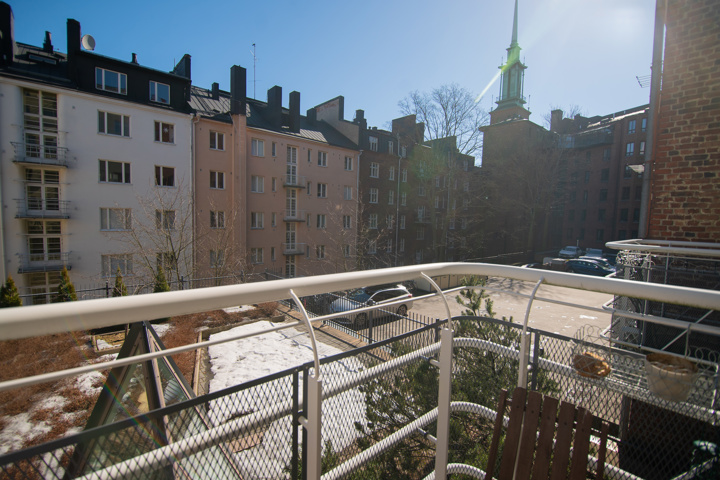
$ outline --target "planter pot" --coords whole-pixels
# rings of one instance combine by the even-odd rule
[[[698,370],[697,365],[687,359],[666,354],[658,353],[654,353],[646,356],[645,361],[648,389],[657,396],[666,400],[676,402],[685,401],[688,397],[696,378]]]

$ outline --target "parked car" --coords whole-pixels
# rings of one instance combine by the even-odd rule
[[[606,276],[615,272],[615,268],[607,268],[595,260],[581,259],[570,259],[566,261],[567,271],[582,274],[600,276]]]
[[[559,258],[576,258],[582,255],[583,251],[579,247],[575,246],[565,246],[559,253]]]
[[[602,249],[600,249],[588,248],[585,253],[584,256],[588,257],[597,258],[601,258],[603,257],[603,253]]]
[[[578,258],[581,260],[586,260],[593,261],[599,264],[608,269],[611,269],[613,272],[617,270],[616,269],[607,259],[603,258],[594,257],[590,257],[586,255],[587,256],[582,256]]]
[[[350,313],[345,317],[354,327],[363,328],[368,324],[368,314],[372,314],[374,318],[396,314],[400,316],[405,316],[412,307],[412,295],[408,289],[402,285],[383,285],[374,287],[366,287],[351,291],[346,296],[338,298],[330,304],[330,313],[334,313],[345,312],[359,308],[377,305],[379,309],[368,312],[354,312]],[[405,299],[403,303],[382,308],[383,304],[398,300]]]

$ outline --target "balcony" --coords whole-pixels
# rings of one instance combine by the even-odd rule
[[[21,274],[28,273],[34,273],[55,271],[59,271],[66,267],[69,271],[72,268],[69,259],[70,252],[65,252],[49,253],[30,254],[23,254],[19,255],[20,265],[17,272]]]
[[[306,243],[291,242],[282,244],[283,250],[283,254],[288,256],[293,255],[304,255],[306,252]]]
[[[289,188],[306,188],[307,184],[306,177],[297,175],[285,175],[283,178],[283,186]]]
[[[11,142],[14,149],[14,153],[13,162],[21,164],[44,165],[64,167],[68,167],[68,149],[64,147],[39,145],[20,142]]]
[[[720,337],[720,328],[705,324],[702,316],[691,324],[656,312],[644,313],[643,302],[664,302],[666,309],[689,306],[708,312],[720,311],[720,293],[708,290],[486,264],[450,263],[431,264],[100,300],[16,308],[3,312],[0,341],[120,325],[166,316],[177,316],[276,300],[296,305],[292,316],[261,331],[241,331],[197,343],[88,365],[77,369],[1,382],[0,392],[49,380],[68,379],[86,371],[134,366],[160,360],[179,353],[227,345],[236,364],[248,354],[250,340],[283,336],[293,341],[278,349],[279,358],[298,347],[314,351],[314,360],[264,377],[134,414],[123,421],[107,424],[28,449],[0,455],[0,471],[12,478],[300,478],[321,479],[390,477],[392,471],[399,478],[442,478],[459,473],[484,479],[485,434],[492,434],[495,403],[499,391],[519,385],[544,392],[588,410],[610,424],[609,454],[604,468],[605,478],[634,480],[638,478],[716,478],[717,458],[705,445],[717,439],[718,399],[718,356],[689,349],[678,355],[700,367],[684,399],[671,398],[648,382],[645,356],[652,348],[622,345],[605,332],[582,329],[571,335],[536,328],[556,307],[574,312],[560,322],[580,324],[604,315],[632,319],[636,325],[657,324],[684,336]],[[444,314],[435,321],[415,325],[395,336],[321,359],[318,336],[298,344],[300,333],[340,329],[347,312],[324,314],[315,302],[328,292],[406,281],[425,282],[433,293],[414,297],[414,310],[423,311],[436,304]],[[463,288],[440,289],[441,279],[470,276],[487,277],[489,283],[471,288],[494,298],[509,296],[520,304],[514,323],[482,316],[458,316],[454,298]],[[584,376],[577,371],[573,356],[590,351],[604,359],[608,370],[604,375]],[[587,466],[594,467],[598,461],[591,444]],[[377,311],[376,305],[355,309],[355,313]],[[363,339],[368,330],[345,329]],[[162,384],[166,400],[175,388]],[[604,307],[596,303],[600,297],[611,299]]]
[[[16,200],[17,204],[17,209],[16,218],[41,219],[70,219],[69,208],[71,202],[67,201],[62,201],[55,199],[41,199],[31,198],[29,199],[20,199]]]
[[[284,214],[283,221],[288,222],[306,222],[306,210],[285,210]]]

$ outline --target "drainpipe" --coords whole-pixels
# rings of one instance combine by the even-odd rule
[[[649,220],[649,212],[651,180],[653,161],[656,124],[660,92],[660,85],[662,77],[663,61],[664,33],[667,14],[667,0],[657,0],[656,6],[652,66],[650,98],[644,167],[642,188],[638,238],[646,238]]]
[[[191,222],[192,228],[193,259],[191,267],[194,274],[196,272],[197,258],[197,247],[195,242],[196,236],[196,228],[197,208],[195,182],[196,175],[195,174],[197,147],[195,137],[196,139],[196,127],[200,119],[200,115],[196,113],[192,115],[192,128],[190,140],[191,142],[191,168],[190,172],[191,178],[190,184],[192,207],[193,214]]]
[[[356,221],[355,223],[356,227],[355,244],[355,256],[356,260],[355,269],[356,271],[358,268],[358,263],[357,259],[359,258],[358,251],[359,251],[358,238],[358,234],[360,223],[359,217],[360,201],[359,181],[360,173],[360,160],[363,150],[359,150],[357,157],[356,184],[356,197],[355,201],[356,205],[355,212]]]
[[[395,253],[394,266],[398,267],[399,229],[399,217],[400,195],[400,179],[401,159],[402,159],[400,143],[400,137],[401,136],[397,135],[398,161],[398,165],[396,174],[397,181],[396,198],[394,199],[396,206],[396,213],[394,225],[395,229],[395,248],[394,246]]]

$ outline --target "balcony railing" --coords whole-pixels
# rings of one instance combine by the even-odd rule
[[[307,182],[306,177],[297,175],[285,175],[283,178],[283,186],[290,188],[306,188]]]
[[[282,243],[283,249],[283,255],[301,255],[306,253],[306,243],[291,242],[291,243]]]
[[[69,208],[71,202],[54,199],[26,199],[17,199],[17,211],[16,218],[38,218],[61,219],[70,219]]]
[[[585,335],[571,337],[532,328],[529,321],[543,318],[546,305],[578,309],[587,318],[604,312],[594,304],[574,304],[582,290],[717,312],[720,308],[720,292],[497,265],[456,263],[419,265],[150,295],[7,309],[0,321],[0,341],[123,325],[164,316],[170,317],[290,298],[303,320],[276,325],[263,332],[241,332],[211,340],[133,357],[91,364],[81,368],[1,382],[0,391],[76,376],[80,373],[130,365],[306,325],[315,360],[266,377],[178,403],[29,449],[0,456],[0,472],[25,478],[153,478],[178,472],[196,478],[301,478],[305,478],[329,480],[352,475],[369,478],[383,467],[401,469],[400,476],[410,478],[442,478],[459,471],[482,479],[484,465],[474,463],[485,447],[475,439],[482,432],[493,432],[494,401],[499,391],[519,385],[547,393],[586,409],[611,424],[610,456],[605,464],[605,478],[621,479],[691,477],[700,473],[712,474],[718,457],[703,445],[716,439],[718,411],[718,358],[690,350],[679,355],[701,367],[686,399],[670,400],[654,389],[646,378],[645,350],[614,344],[610,339]],[[416,309],[422,309],[421,301],[436,295],[447,312],[438,336],[424,334],[440,326],[430,325],[405,335],[321,360],[312,324],[329,323],[348,315],[348,311],[310,318],[300,298],[375,284],[397,283],[412,280],[429,282],[437,293],[414,299]],[[487,294],[511,295],[525,302],[524,316],[513,323],[478,317],[452,317],[449,303],[463,287],[443,291],[430,279],[447,276],[490,277],[499,282],[475,287]],[[720,328],[699,322],[692,324],[663,316],[614,311],[685,333],[720,337]],[[575,371],[574,355],[594,351],[608,364],[605,376],[586,377]],[[158,424],[176,429],[168,439],[156,435]],[[449,464],[449,453],[457,458],[461,451],[476,452],[473,456]],[[570,288],[569,293],[543,292],[546,286]],[[517,288],[520,281],[534,285],[527,294]],[[354,313],[378,310],[372,306],[355,309]],[[588,464],[597,462],[591,447]],[[398,457],[406,451],[413,457]]]
[[[287,222],[302,222],[306,221],[306,210],[299,210],[285,210],[283,220]]]
[[[19,255],[20,263],[18,273],[34,273],[41,272],[58,271],[64,268],[71,269],[71,265],[69,262],[69,256],[71,252],[57,252],[55,253],[46,252],[34,254],[23,254]]]
[[[17,163],[21,163],[67,167],[68,165],[68,147],[48,146],[18,142],[11,142],[14,148],[14,154],[13,161]]]

